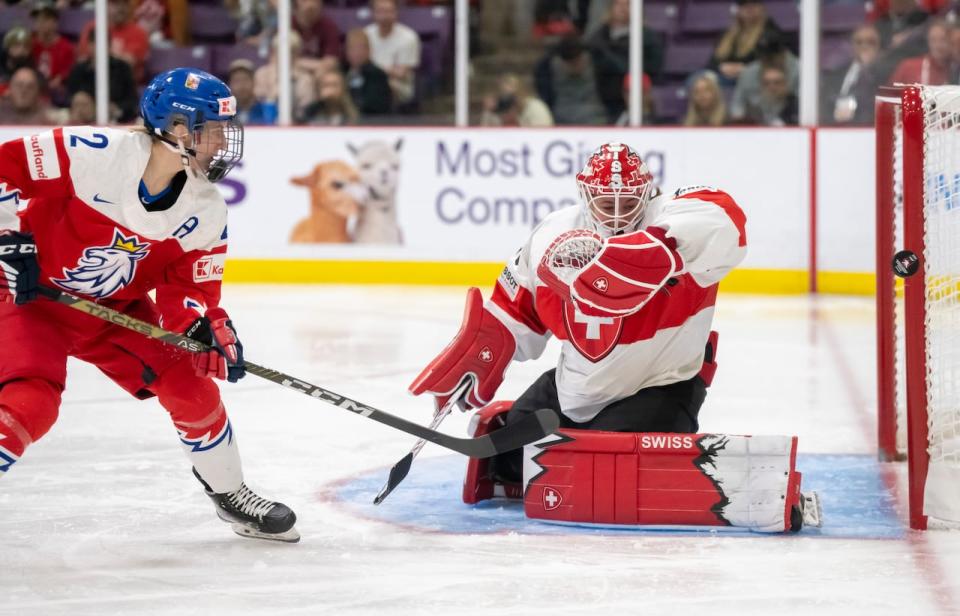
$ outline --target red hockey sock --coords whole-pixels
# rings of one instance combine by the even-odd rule
[[[48,432],[57,418],[61,395],[61,387],[43,379],[19,379],[0,385],[0,473],[6,472],[23,454],[25,448]]]

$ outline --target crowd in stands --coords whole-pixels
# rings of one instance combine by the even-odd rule
[[[750,125],[783,126],[799,123],[798,12],[794,0],[646,0],[643,30],[643,123],[697,126]],[[430,101],[446,97],[452,117],[453,0],[292,0],[291,34],[289,40],[294,123],[309,125],[341,125],[416,122]],[[508,31],[516,46],[541,51],[522,68],[487,75],[485,90],[473,92],[474,122],[487,126],[627,125],[629,92],[630,0],[471,0],[473,54],[494,53]],[[251,126],[278,123],[278,30],[276,0],[108,0],[110,120],[119,123],[136,121],[139,92],[154,73],[178,65],[195,65],[227,79],[237,98],[240,121]],[[873,120],[873,98],[879,86],[895,83],[960,84],[960,26],[955,3],[944,0],[824,0],[820,123],[826,125],[869,125]],[[57,124],[94,121],[94,15],[89,0],[5,0],[0,6],[0,124]],[[428,15],[437,26],[415,22],[414,15]]]

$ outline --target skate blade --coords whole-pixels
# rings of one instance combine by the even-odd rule
[[[299,542],[301,537],[296,528],[292,528],[282,533],[267,533],[251,528],[240,523],[231,523],[231,527],[236,534],[243,537],[291,543],[295,543]]]

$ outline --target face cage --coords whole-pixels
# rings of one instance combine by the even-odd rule
[[[649,182],[640,187],[605,187],[588,184],[584,182],[578,182],[578,187],[583,205],[589,218],[595,227],[597,232],[607,236],[616,235],[632,231],[641,221],[651,194],[653,185]],[[597,211],[594,204],[598,199],[605,197],[614,197],[614,210],[612,215],[602,214]],[[628,208],[626,203],[621,203],[621,199],[636,199],[636,203]]]
[[[223,135],[223,144],[217,151],[213,153],[207,168],[206,175],[209,181],[217,182],[223,179],[241,160],[243,153],[244,134],[242,125],[231,119],[225,121],[222,127]],[[204,145],[203,137],[205,130],[205,125],[200,125],[194,129],[194,139],[193,148],[194,152],[203,150]]]

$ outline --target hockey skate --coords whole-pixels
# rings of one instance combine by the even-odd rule
[[[791,531],[797,532],[805,526],[813,527],[817,528],[822,527],[822,507],[819,495],[817,492],[800,493],[800,500],[798,506],[794,507],[791,513]]]
[[[243,483],[238,490],[227,493],[214,493],[194,468],[194,474],[203,485],[205,492],[215,504],[218,517],[224,521],[230,523],[235,533],[243,537],[254,538],[293,543],[300,541],[300,535],[294,527],[296,516],[292,510],[285,505],[262,498],[252,491]]]

